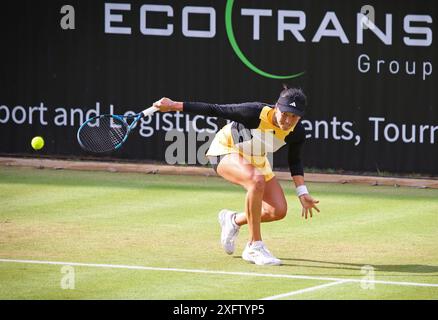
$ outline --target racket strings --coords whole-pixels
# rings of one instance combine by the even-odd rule
[[[88,122],[80,129],[78,137],[84,148],[89,151],[96,152],[106,152],[114,150],[124,139],[128,130],[126,124],[119,120],[110,116],[104,116]]]

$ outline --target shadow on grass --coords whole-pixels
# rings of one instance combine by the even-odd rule
[[[286,261],[307,262],[307,264],[294,264],[284,263],[283,266],[305,267],[316,268],[330,269],[345,270],[350,270],[361,271],[364,266],[369,266],[373,267],[375,271],[382,272],[393,272],[402,273],[417,274],[421,274],[438,273],[438,266],[430,265],[411,264],[401,265],[393,264],[395,265],[387,264],[383,265],[367,263],[368,264],[361,264],[342,262],[323,261],[319,260],[302,259],[280,258],[282,261]],[[325,264],[325,266],[317,265],[318,264]]]
[[[377,272],[388,272],[401,273],[413,275],[430,276],[438,276],[438,266],[430,265],[411,264],[405,265],[393,265],[387,264],[383,265],[367,263],[365,264],[361,264],[342,262],[335,262],[318,260],[302,259],[296,259],[280,257],[278,258],[283,261],[281,267],[287,267],[314,268],[326,270],[341,270],[358,271],[354,274],[349,274],[352,276],[356,276],[361,275],[362,268],[366,266],[371,266]],[[334,275],[329,273],[319,274],[312,274],[312,276],[329,276]],[[236,255],[232,258],[241,259],[241,256]],[[310,275],[308,274],[295,274],[298,275]],[[294,261],[298,263],[287,263]],[[346,276],[346,273],[341,275]],[[304,264],[299,262],[305,262]]]

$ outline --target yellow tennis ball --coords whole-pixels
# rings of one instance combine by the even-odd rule
[[[33,138],[31,142],[31,145],[34,150],[39,150],[43,148],[44,146],[44,140],[41,136],[37,136]]]

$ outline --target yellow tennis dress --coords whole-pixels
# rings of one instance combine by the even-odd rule
[[[207,151],[206,156],[219,156],[232,153],[238,153],[258,170],[264,176],[265,181],[269,181],[275,176],[266,154],[277,150],[286,144],[284,140],[288,134],[294,130],[294,127],[288,130],[283,130],[273,124],[274,109],[269,106],[264,106],[259,115],[260,123],[257,129],[246,129],[246,140],[235,137],[242,137],[234,121],[224,126],[216,135]]]

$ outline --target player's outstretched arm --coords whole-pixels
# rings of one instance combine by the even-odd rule
[[[200,115],[223,118],[241,123],[250,128],[257,127],[260,121],[259,116],[264,104],[257,102],[248,102],[236,104],[215,104],[200,102],[180,102],[164,97],[154,103],[153,106],[157,107],[162,112],[177,111],[181,111],[196,115]]]

